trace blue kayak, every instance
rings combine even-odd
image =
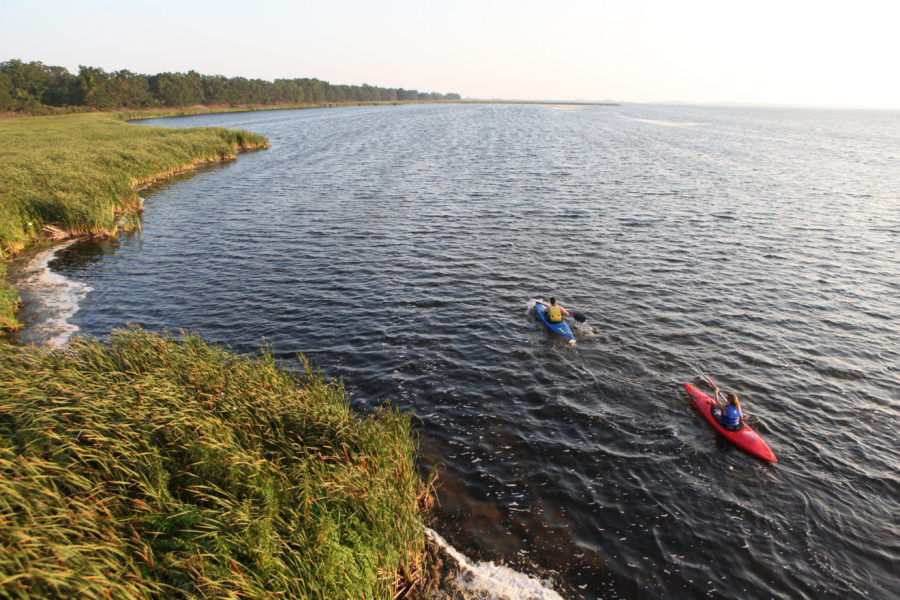
[[[568,325],[565,321],[554,323],[549,321],[546,307],[537,301],[534,306],[537,316],[545,326],[553,332],[561,336],[570,340],[574,340],[574,336]]]

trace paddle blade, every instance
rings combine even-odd
[[[573,317],[576,321],[580,323],[584,323],[586,320],[586,316],[582,314],[578,313],[573,313]]]

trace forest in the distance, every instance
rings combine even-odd
[[[37,61],[27,62],[12,58],[0,64],[0,112],[19,112],[35,114],[88,110],[138,109],[160,107],[267,105],[344,102],[459,100],[461,95],[453,93],[422,92],[400,88],[385,88],[368,85],[336,85],[314,78],[264,80],[201,74],[192,70],[186,73],[160,73],[153,75],[137,74],[125,69],[109,72],[97,67],[80,66],[77,74],[72,74],[65,67],[49,66]]]

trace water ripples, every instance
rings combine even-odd
[[[69,247],[53,268],[94,289],[72,321],[86,332],[100,336],[128,321],[154,328],[189,328],[241,350],[253,351],[265,337],[288,366],[299,351],[349,386],[356,407],[366,410],[387,400],[416,414],[425,464],[442,464],[436,529],[470,556],[547,577],[569,598],[679,598],[700,597],[886,598],[896,596],[898,464],[896,453],[900,351],[900,256],[896,113],[639,106],[558,111],[543,107],[490,105],[336,109],[204,116],[162,124],[239,126],[270,136],[272,148],[147,191],[143,233]],[[697,368],[742,396],[753,424],[780,457],[777,466],[763,465],[716,436],[683,393],[683,381],[702,382]],[[525,311],[530,297],[554,295],[586,315],[600,333],[571,347],[554,338]]]

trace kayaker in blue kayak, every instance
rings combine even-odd
[[[734,393],[730,393],[724,407],[716,407],[716,417],[724,428],[733,431],[738,431],[743,428],[742,413],[739,397]],[[721,402],[719,397],[720,393],[718,389],[716,391],[716,398],[717,402]]]
[[[555,297],[550,297],[550,305],[544,304],[547,308],[547,318],[552,323],[558,323],[563,321],[563,316],[573,316],[570,312],[557,302]]]

